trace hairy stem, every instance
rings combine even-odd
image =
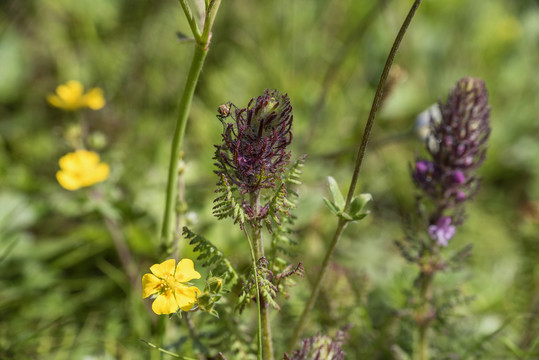
[[[267,305],[263,297],[258,294],[257,293],[260,306],[261,318],[262,334],[263,350],[264,360],[273,360],[273,346],[270,319],[270,309]],[[252,225],[251,230],[254,249],[255,262],[264,257],[264,248],[261,230],[262,230],[261,224],[257,223]],[[255,214],[255,216],[259,214],[260,206],[260,191],[250,194],[250,204]],[[257,290],[259,285],[257,280]]]
[[[185,86],[179,104],[179,113],[174,132],[169,167],[164,217],[161,233],[161,251],[164,256],[169,254],[173,245],[174,221],[178,175],[180,153],[190,108],[197,82],[207,54],[209,50],[209,44],[211,36],[211,29],[218,9],[220,4],[220,0],[215,0],[209,2],[204,23],[204,28],[201,36],[194,25],[193,16],[186,1],[181,1],[182,7],[193,31],[195,37],[196,43],[192,60]]]
[[[359,147],[353,174],[347,197],[344,211],[346,212],[350,209],[350,205],[354,195],[359,173],[370,136],[371,131],[377,111],[380,105],[382,98],[384,86],[396,54],[400,44],[416,11],[422,0],[415,0],[395,39],[386,61],[383,71],[380,78],[363,135],[361,143]],[[309,299],[305,306],[299,321],[295,329],[289,345],[289,351],[292,351],[305,326],[307,319],[317,297],[331,257],[342,234],[348,221],[339,217],[337,227],[324,259],[320,270]]]

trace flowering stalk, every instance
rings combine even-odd
[[[270,226],[272,220],[279,222],[279,216],[288,213],[288,203],[282,198],[286,196],[286,182],[283,178],[291,156],[287,148],[292,139],[292,109],[288,96],[276,91],[266,90],[264,94],[251,100],[246,108],[231,111],[230,104],[221,106],[219,117],[223,124],[222,144],[216,146],[215,157],[216,173],[219,177],[217,193],[223,193],[215,200],[214,213],[218,218],[233,217],[245,233],[251,247],[257,296],[257,305],[259,309],[259,326],[262,332],[262,343],[264,359],[273,360],[273,347],[269,313],[270,309],[269,304],[268,292],[262,283],[267,284],[269,280],[259,278],[266,275],[258,273],[257,263],[265,257],[262,230],[263,225]],[[245,226],[251,226],[252,245]],[[227,122],[230,117],[233,121]]]
[[[418,157],[411,175],[419,192],[418,205],[423,205],[424,210],[420,212],[423,216],[423,230],[426,234],[426,238],[419,241],[418,255],[413,260],[419,265],[420,271],[417,283],[419,290],[419,307],[415,315],[419,332],[416,353],[419,360],[429,359],[429,337],[430,327],[437,315],[434,303],[432,286],[435,273],[449,267],[441,255],[441,250],[448,245],[456,232],[456,228],[464,221],[464,207],[467,201],[471,200],[479,188],[480,180],[474,173],[486,158],[486,145],[490,132],[490,110],[485,85],[481,79],[465,78],[458,81],[445,104],[440,104],[441,120],[430,118],[431,133],[426,142],[429,159]]]
[[[353,174],[343,211],[345,213],[349,213],[354,195],[362,162],[370,136],[371,131],[377,111],[381,103],[384,86],[400,43],[402,40],[415,13],[422,0],[415,0],[397,35],[390,51],[380,78],[371,109],[365,128],[360,146],[359,147]],[[343,217],[339,217],[336,229],[323,261],[312,291],[309,299],[305,306],[299,321],[295,329],[289,345],[289,352],[292,351],[302,332],[319,292],[332,255],[343,232],[350,220]]]
[[[208,52],[211,35],[211,30],[220,4],[220,0],[216,0],[206,1],[206,12],[203,24],[203,29],[201,33],[186,0],[180,0],[181,4],[190,26],[196,43],[192,60],[185,86],[179,105],[179,113],[173,138],[169,167],[165,209],[161,235],[162,246],[161,251],[164,254],[168,253],[173,246],[174,236],[174,211],[176,200],[179,161],[182,144],[186,126],[192,100],[198,79]]]

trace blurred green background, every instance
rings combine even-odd
[[[168,159],[179,99],[192,55],[192,43],[179,43],[176,32],[190,32],[177,1],[81,0],[5,0],[0,3],[0,359],[147,359],[156,354],[138,339],[151,340],[156,315],[150,315],[122,269],[109,232],[96,208],[105,206],[116,215],[142,275],[158,260],[156,248],[163,210]],[[535,1],[424,0],[400,48],[360,178],[360,191],[373,193],[372,216],[347,228],[306,335],[322,331],[332,334],[348,322],[354,324],[346,350],[350,359],[391,359],[393,344],[410,352],[410,329],[399,316],[416,271],[402,259],[392,241],[403,237],[403,221],[413,210],[414,195],[408,169],[422,143],[413,134],[414,117],[435,102],[444,99],[459,78],[470,76],[484,78],[490,96],[492,129],[488,157],[481,171],[483,188],[468,209],[469,218],[450,245],[449,253],[473,242],[473,256],[462,272],[438,277],[439,287],[458,288],[475,299],[457,311],[451,329],[435,337],[434,358],[530,359],[539,357],[539,101],[539,3]],[[308,154],[298,210],[296,261],[304,261],[307,276],[292,291],[273,324],[280,352],[301,309],[336,222],[323,205],[328,174],[336,178],[345,192],[350,180],[357,147],[387,53],[412,1],[323,0],[223,1],[217,17],[209,53],[195,95],[184,146],[186,196],[192,229],[214,241],[241,268],[249,265],[248,245],[230,221],[219,223],[210,215],[216,178],[212,171],[213,144],[219,143],[221,126],[215,117],[217,106],[229,100],[241,107],[268,88],[288,92],[295,112],[293,157]],[[71,193],[60,187],[55,178],[59,158],[71,150],[64,136],[75,120],[71,115],[49,106],[44,99],[57,85],[73,79],[104,90],[108,105],[100,111],[83,110],[81,115],[95,135],[88,144],[112,167],[111,178],[99,187],[107,197],[103,203],[88,202],[86,189]],[[188,333],[180,322],[170,340],[177,341]],[[242,319],[253,329],[248,312]],[[192,250],[185,243],[184,256],[190,256]],[[191,350],[188,341],[179,352]],[[198,323],[208,314],[197,314]]]

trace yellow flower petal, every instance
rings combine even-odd
[[[57,171],[56,176],[57,180],[61,186],[67,190],[73,191],[78,189],[81,187],[80,182],[77,178],[73,176],[68,172],[62,171]]]
[[[194,269],[194,264],[192,260],[188,259],[182,259],[178,264],[176,269],[175,276],[176,280],[180,282],[187,282],[193,279],[198,279],[202,276]]]
[[[152,310],[158,315],[175,313],[179,307],[175,299],[174,295],[172,291],[167,292],[162,294],[157,297],[154,301],[152,305]]]
[[[109,165],[105,163],[100,163],[100,159],[98,154],[94,152],[85,150],[77,150],[77,151],[64,155],[59,161],[59,165],[61,169],[57,174],[57,178],[61,186],[69,190],[75,190],[82,187],[90,186],[96,183],[104,181],[108,178],[110,171]]]
[[[63,85],[59,85],[56,90],[60,97],[64,98],[65,99],[75,97],[80,97],[83,93],[83,87],[82,83],[76,80],[70,80]]]
[[[172,276],[174,273],[175,261],[174,259],[170,259],[165,261],[160,264],[155,264],[150,267],[151,272],[160,278],[164,278],[167,276]]]
[[[142,279],[142,298],[145,298],[153,294],[158,293],[162,286],[163,282],[153,274],[145,274]]]
[[[94,183],[101,182],[105,180],[109,177],[110,172],[110,168],[108,164],[106,163],[100,163],[95,169],[94,173],[93,174],[93,181]]]
[[[64,103],[57,95],[53,94],[48,94],[46,98],[47,102],[51,105],[55,107],[62,108],[64,105]]]
[[[105,101],[103,93],[103,90],[99,88],[92,88],[87,94],[83,96],[82,101],[87,106],[93,110],[98,110],[104,107],[105,105]]]
[[[91,167],[97,165],[99,162],[100,158],[98,154],[92,151],[82,150],[78,150],[74,152],[77,159],[77,160],[82,166]]]
[[[180,309],[184,311],[188,311],[192,309],[196,301],[197,296],[200,292],[200,290],[194,286],[188,287],[181,285],[176,288],[175,292],[176,300]]]
[[[80,99],[82,95],[83,91],[83,87],[81,83],[77,81],[68,81],[65,85],[61,85],[57,87],[56,92],[64,104],[62,108],[69,110],[75,110],[81,107]]]
[[[105,100],[103,94],[103,90],[99,88],[94,88],[84,95],[84,90],[83,86],[79,81],[71,80],[64,84],[56,87],[56,94],[51,94],[47,95],[47,100],[50,105],[66,110],[71,111],[86,107],[96,110],[101,109],[105,104]]]

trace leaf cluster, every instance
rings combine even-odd
[[[197,260],[203,260],[202,266],[207,267],[211,267],[212,272],[223,279],[226,284],[232,286],[237,283],[239,276],[237,272],[231,263],[218,248],[205,238],[193,232],[185,226],[183,232],[184,237],[188,240],[190,245],[194,245],[194,251],[199,253]]]
[[[346,205],[346,202],[343,195],[340,190],[338,184],[334,178],[328,175],[328,185],[333,201],[326,198],[322,199],[331,212],[338,217],[343,219],[348,222],[361,220],[367,216],[371,211],[363,210],[368,202],[372,201],[372,195],[368,193],[361,194],[352,198],[349,209],[345,209]]]

